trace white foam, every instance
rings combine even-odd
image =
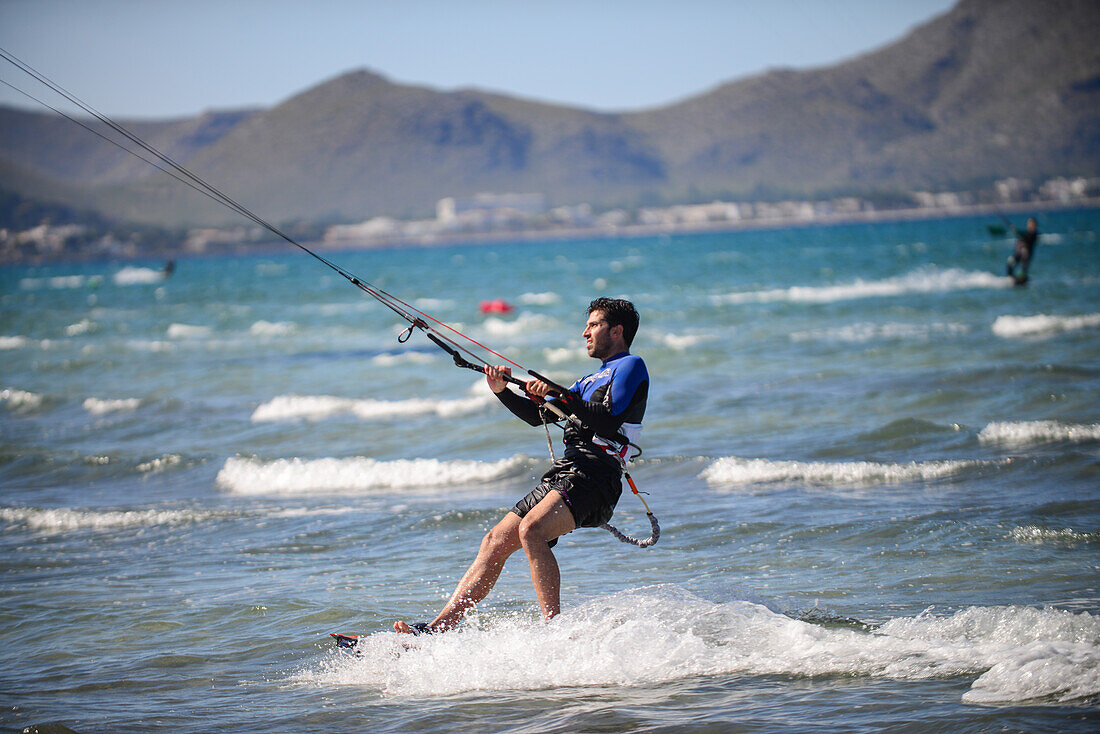
[[[95,323],[88,319],[82,319],[82,320],[66,327],[64,331],[65,335],[71,337],[85,334],[95,330]]]
[[[988,425],[979,432],[978,436],[980,443],[988,443],[1021,446],[1053,442],[1083,442],[1100,440],[1100,424],[1067,424],[1055,421],[1033,421],[1029,422],[995,422]]]
[[[1026,317],[1006,315],[999,316],[992,325],[992,330],[994,334],[1003,338],[1010,338],[1044,336],[1050,336],[1058,333],[1100,327],[1100,313],[1074,316],[1035,315]]]
[[[715,338],[710,335],[694,334],[682,334],[666,333],[659,336],[661,342],[670,348],[677,351],[684,351],[707,341],[711,341]]]
[[[926,268],[905,275],[874,281],[857,280],[846,284],[823,286],[796,286],[788,288],[715,295],[710,298],[715,305],[730,304],[780,302],[807,303],[824,303],[874,297],[888,297],[912,294],[937,293],[962,290],[1004,288],[1012,287],[1012,279],[980,271]]]
[[[61,289],[78,288],[83,287],[87,280],[83,275],[72,275],[70,276],[57,276],[45,278],[24,278],[20,280],[20,287],[25,290],[36,290],[43,287],[48,287],[54,289]]]
[[[844,487],[899,483],[908,481],[937,479],[954,475],[973,467],[980,466],[984,462],[952,460],[900,463],[854,462],[806,462],[726,457],[714,461],[698,475],[709,484],[720,486],[737,486],[781,482],[805,482],[813,484]]]
[[[13,525],[23,526],[32,530],[48,534],[83,529],[100,530],[133,527],[143,527],[198,522],[211,517],[212,513],[187,510],[164,510],[96,511],[65,508],[48,509],[42,508],[10,508],[0,508],[0,521]]]
[[[114,283],[118,285],[128,285],[158,283],[164,280],[166,276],[164,271],[150,268],[143,267],[127,266],[116,272],[113,277]]]
[[[1023,543],[1064,545],[1062,544],[1095,543],[1100,542],[1100,533],[1096,532],[1091,533],[1076,531],[1070,528],[1062,528],[1058,529],[1033,526],[1021,526],[1013,529],[1010,534],[1012,540]]]
[[[96,510],[69,508],[0,507],[0,522],[16,527],[20,527],[45,535],[78,530],[101,532],[134,528],[141,529],[149,527],[204,523],[234,516],[234,512],[206,510]],[[322,515],[345,514],[362,508],[355,507],[334,507],[326,508],[304,507],[278,507],[274,508],[257,508],[249,511],[249,515],[256,515],[262,518],[292,518]]]
[[[371,358],[373,364],[386,367],[406,364],[426,364],[435,361],[436,357],[434,354],[419,352],[409,351],[405,352],[379,354]]]
[[[587,686],[651,686],[696,676],[794,676],[863,677],[904,680],[952,677],[976,678],[963,700],[982,703],[1027,701],[1036,699],[1073,700],[1100,693],[1100,620],[1088,614],[1024,607],[972,607],[942,618],[930,614],[894,619],[873,632],[814,625],[744,601],[711,602],[669,586],[626,591],[568,609],[549,623],[514,616],[474,619],[449,634],[411,638],[391,633],[377,633],[360,642],[361,657],[336,652],[321,660],[317,669],[299,672],[297,682],[328,688],[337,685],[366,686],[399,697],[450,696],[463,693]]]
[[[172,351],[176,349],[176,345],[171,342],[162,340],[130,340],[126,342],[128,348],[140,351],[146,351],[156,353]]]
[[[832,341],[846,343],[864,343],[874,340],[918,340],[923,341],[939,336],[953,336],[967,333],[969,329],[965,324],[936,322],[927,324],[893,323],[878,324],[874,323],[860,323],[820,330],[793,332],[790,337],[792,341]]]
[[[931,645],[946,651],[981,674],[962,698],[964,702],[992,704],[1046,699],[1064,702],[1097,695],[1100,691],[1100,619],[1089,614],[1018,606],[984,608],[969,607],[948,617],[936,617],[929,614],[888,621],[878,632],[893,638]]]
[[[551,305],[560,302],[561,298],[556,292],[543,292],[541,293],[525,293],[520,296],[518,302],[524,305]]]
[[[83,401],[83,408],[93,415],[102,415],[113,412],[130,411],[137,409],[141,402],[139,398],[109,399],[102,399],[93,397],[89,397]]]
[[[23,336],[0,336],[0,350],[11,350],[23,348],[29,344],[29,340]]]
[[[261,320],[252,324],[249,330],[250,334],[261,336],[285,336],[293,334],[297,331],[297,325],[291,322],[270,322]]]
[[[209,335],[212,331],[211,327],[205,326],[191,325],[176,323],[172,323],[167,329],[166,334],[168,338],[175,339],[201,338]]]
[[[230,457],[217,475],[217,485],[237,494],[294,494],[328,492],[369,492],[377,490],[431,488],[494,481],[516,474],[528,466],[528,459],[520,455],[493,462],[462,460],[442,461],[434,459],[380,461],[363,457],[306,460],[295,458],[266,462],[252,458]]]
[[[484,332],[496,337],[506,337],[522,335],[539,330],[545,330],[553,327],[557,322],[553,319],[543,315],[526,313],[521,313],[515,320],[507,320],[496,317],[486,318],[481,327]]]
[[[171,466],[175,466],[181,463],[182,457],[176,454],[166,454],[150,461],[139,464],[136,468],[140,473],[156,473],[164,470]]]
[[[288,270],[287,265],[282,263],[262,262],[256,265],[255,271],[257,275],[270,277],[284,275]]]
[[[407,416],[434,414],[443,417],[451,417],[475,412],[492,403],[492,397],[485,389],[484,394],[467,398],[444,400],[422,399],[410,399],[398,401],[384,401],[368,399],[354,399],[329,396],[303,396],[293,395],[279,396],[257,407],[250,418],[254,422],[293,420],[321,420],[343,414],[349,414],[364,420],[376,420]]]
[[[43,401],[43,396],[32,392],[9,388],[0,390],[0,402],[13,409],[32,409],[40,407]]]
[[[547,362],[553,364],[559,364],[563,363],[583,360],[588,358],[587,350],[583,347],[577,348],[548,348],[543,350],[543,354]]]
[[[436,312],[453,308],[454,302],[450,300],[425,297],[414,299],[413,303],[416,307],[425,311]]]

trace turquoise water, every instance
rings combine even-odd
[[[168,280],[155,262],[0,268],[0,704],[5,729],[58,721],[78,731],[758,731],[1093,731],[1100,710],[1100,211],[1045,214],[1030,285],[1014,289],[1001,272],[1012,242],[989,237],[984,220],[966,219],[631,239],[325,253],[340,265],[526,365],[567,382],[592,369],[580,338],[587,302],[596,295],[629,296],[643,315],[634,351],[646,359],[653,382],[636,478],[662,525],[663,539],[647,551],[621,544],[601,530],[581,530],[562,539],[563,614],[547,625],[539,617],[523,554],[513,557],[495,590],[461,630],[404,647],[388,629],[395,619],[428,619],[446,601],[485,532],[535,481],[548,462],[545,434],[510,417],[471,372],[459,370],[421,334],[398,345],[402,324],[387,310],[303,253],[182,259]],[[641,504],[627,494],[613,522],[638,535],[648,530]],[[358,657],[332,647],[331,631],[369,634]],[[516,305],[513,315],[483,316],[477,304],[498,297]]]

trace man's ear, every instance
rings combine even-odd
[[[609,333],[612,339],[623,338],[624,329],[625,327],[620,324],[612,327]]]

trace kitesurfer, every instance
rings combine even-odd
[[[393,626],[397,633],[443,632],[456,627],[471,607],[485,598],[497,580],[506,560],[522,547],[529,562],[533,586],[544,617],[549,620],[560,612],[560,572],[552,549],[559,537],[579,527],[598,527],[610,519],[621,493],[622,464],[616,453],[628,450],[624,440],[636,441],[647,402],[649,379],[644,360],[628,351],[640,324],[634,304],[622,299],[598,298],[590,303],[583,335],[588,355],[602,362],[598,371],[576,381],[565,395],[553,396],[553,386],[537,378],[526,383],[527,398],[510,390],[504,378],[511,375],[509,366],[486,366],[485,371],[489,388],[510,411],[534,427],[557,418],[537,401],[544,399],[575,419],[565,423],[565,452],[544,475],[539,485],[515,505],[484,537],[477,556],[442,610],[432,622],[411,625],[399,620]]]
[[[1025,229],[1022,233],[1012,224],[1012,229],[1016,235],[1015,252],[1008,258],[1006,266],[1007,275],[1013,278],[1016,284],[1026,283],[1028,279],[1028,269],[1033,252],[1039,236],[1035,217],[1028,217]],[[1016,266],[1020,266],[1020,273],[1016,273]]]

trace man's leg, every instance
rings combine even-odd
[[[560,571],[555,558],[549,546],[549,542],[575,529],[577,523],[559,491],[551,491],[523,518],[518,527],[519,540],[529,560],[533,585],[545,619],[549,619],[560,613]]]
[[[435,633],[447,631],[458,625],[468,610],[487,596],[497,580],[507,558],[521,547],[519,536],[520,517],[509,511],[483,539],[477,556],[460,581],[453,595],[440,613],[427,627]],[[394,624],[394,631],[401,633],[408,633],[413,631],[406,622],[399,621]]]

